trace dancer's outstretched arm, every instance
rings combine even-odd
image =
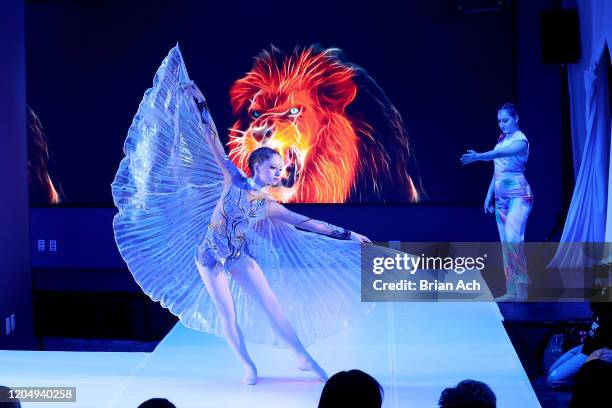
[[[205,99],[203,94],[194,82],[191,81],[183,86],[185,91],[193,97],[200,113],[201,120],[204,127],[208,128],[209,132],[204,132],[204,139],[210,148],[217,163],[224,176],[225,182],[230,183],[242,178],[242,175],[225,152],[224,148],[219,138],[217,130],[213,120],[206,105]]]
[[[353,231],[333,225],[323,221],[313,219],[289,210],[282,205],[273,201],[269,201],[268,204],[267,216],[271,218],[275,218],[290,224],[307,230],[339,239],[352,240],[363,242],[372,243],[368,238]]]
[[[488,161],[500,158],[523,154],[527,151],[528,145],[525,140],[516,140],[507,146],[481,153],[479,153],[473,150],[468,150],[466,154],[462,155],[461,160],[462,164],[466,165],[476,161]]]

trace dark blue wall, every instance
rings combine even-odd
[[[516,68],[517,72],[518,99],[521,109],[521,122],[525,132],[530,141],[530,156],[526,174],[534,193],[534,205],[530,216],[526,234],[529,241],[543,241],[556,224],[562,212],[562,173],[562,150],[561,113],[562,109],[561,94],[561,68],[559,64],[542,64],[541,54],[539,12],[545,9],[553,9],[560,3],[555,0],[546,0],[542,1],[518,1],[519,25],[517,31],[518,55]],[[571,162],[565,165],[572,166]]]
[[[470,206],[376,206],[363,207],[358,206],[316,205],[291,205],[291,209],[317,219],[324,220],[366,234],[374,241],[387,241],[394,240],[419,242],[442,241],[497,241],[497,231],[493,216],[484,216],[481,208]],[[76,269],[80,268],[105,269],[121,268],[125,266],[115,245],[112,228],[112,220],[117,209],[105,208],[32,208],[31,213],[32,231],[31,235],[32,265],[38,268],[63,268]],[[46,241],[44,250],[38,250],[38,240]],[[49,251],[49,245],[51,240],[55,241],[56,251]]]
[[[0,349],[24,349],[33,347],[32,300],[30,261],[28,246],[28,234],[29,216],[28,209],[26,135],[25,80],[24,9],[22,0],[10,0],[2,3],[0,14],[0,54],[3,60],[0,72],[0,184],[2,191],[0,198]],[[14,326],[9,323],[9,331],[6,326],[6,318],[15,315]]]

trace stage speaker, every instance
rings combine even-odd
[[[579,62],[580,56],[580,46],[579,23],[577,10],[573,9],[560,9],[556,10],[546,10],[540,12],[540,27],[541,41],[542,61],[546,64],[563,64]]]

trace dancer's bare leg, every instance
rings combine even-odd
[[[252,385],[257,383],[257,370],[247,351],[243,336],[237,323],[235,309],[228,282],[224,272],[220,268],[218,264],[213,268],[206,267],[196,261],[196,265],[203,280],[206,288],[216,308],[222,326],[222,330],[226,340],[230,346],[239,357],[244,367],[245,373],[243,383]]]
[[[275,332],[282,338],[295,354],[298,360],[298,366],[301,370],[312,371],[316,374],[321,381],[326,381],[328,377],[326,373],[312,357],[300,341],[291,324],[284,314],[276,296],[270,288],[263,272],[259,266],[251,257],[245,255],[232,264],[230,268],[230,272],[237,281],[247,292],[251,296],[258,302],[259,302],[265,311]]]

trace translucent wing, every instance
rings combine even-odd
[[[171,50],[158,69],[151,88],[146,91],[128,133],[124,146],[125,157],[121,162],[112,186],[113,199],[118,210],[113,223],[116,242],[120,252],[137,282],[146,294],[176,315],[188,326],[198,328],[216,324],[214,315],[198,316],[196,304],[210,311],[209,299],[194,262],[195,250],[202,239],[214,208],[223,188],[223,174],[214,160],[209,146],[204,141],[204,132],[211,131],[209,127],[202,126],[198,111],[192,99],[180,86],[189,80],[178,45]]]
[[[323,338],[334,334],[347,327],[371,311],[375,304],[361,302],[361,248],[359,242],[339,240],[314,233],[302,231],[282,221],[265,219],[257,223],[252,234],[248,235],[248,251],[261,267],[288,318],[292,323],[299,337],[305,345],[311,344],[318,338]],[[274,341],[272,332],[264,333],[262,329],[258,335],[266,343]]]

